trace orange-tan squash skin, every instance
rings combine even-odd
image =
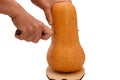
[[[54,35],[52,37],[51,44],[48,50],[47,56],[47,60],[49,65],[53,70],[61,72],[72,72],[77,71],[81,69],[84,63],[85,57],[85,55],[83,50],[79,42],[78,31],[77,22],[77,18],[75,9],[73,5],[71,4],[73,3],[67,2],[61,2],[54,4],[54,5],[52,9],[52,15],[53,21],[52,28],[54,32]]]

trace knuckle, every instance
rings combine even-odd
[[[35,33],[36,32],[35,27],[32,26],[28,28],[28,32],[31,34]]]
[[[33,23],[32,26],[34,27],[34,31],[37,32],[38,32],[42,30],[43,23],[41,22],[37,23]]]

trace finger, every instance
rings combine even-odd
[[[23,40],[29,35],[25,34],[25,31],[23,30],[18,29],[17,31],[16,29],[15,36],[15,37],[21,40]]]
[[[53,32],[50,28],[46,27],[45,26],[43,33],[45,34],[41,36],[41,39],[46,40],[50,38],[53,34]]]
[[[50,25],[52,24],[52,20],[51,9],[48,9],[44,10],[46,17],[47,20]]]
[[[36,34],[38,35],[31,41],[35,43],[36,43],[41,39],[41,35],[40,34]]]
[[[24,40],[28,42],[29,42],[33,40],[34,38],[34,36],[29,36],[29,37]]]
[[[31,35],[25,39],[27,42],[33,41],[36,37],[36,33],[35,33]]]
[[[48,34],[48,33],[44,35],[40,38],[44,40],[48,40],[51,36],[51,34]]]
[[[25,40],[29,42],[31,41],[35,43],[37,43],[41,37],[42,32],[41,29],[41,27],[39,31],[37,31],[31,35],[27,38]]]
[[[18,39],[23,40],[21,37],[15,34],[15,37]]]

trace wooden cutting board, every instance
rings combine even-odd
[[[84,76],[85,72],[84,68],[83,68],[79,71],[71,73],[63,73],[57,72],[53,70],[49,67],[48,67],[46,71],[46,74],[49,80],[82,80],[83,76]]]

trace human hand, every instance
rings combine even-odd
[[[52,24],[52,20],[51,9],[54,4],[58,2],[64,1],[68,1],[71,2],[71,0],[31,0],[33,3],[42,9],[43,9],[46,16],[46,18],[49,24]]]
[[[33,43],[37,43],[40,39],[47,40],[52,34],[52,32],[50,28],[49,28],[44,24],[36,19],[26,12],[22,12],[22,10],[20,14],[15,16],[16,17],[12,17],[12,20],[14,24],[17,28],[17,29],[21,31],[22,32],[18,35],[19,34],[15,34],[16,38],[20,39],[21,40],[25,40],[29,42],[30,41],[35,42]],[[42,34],[43,33],[45,34]]]

